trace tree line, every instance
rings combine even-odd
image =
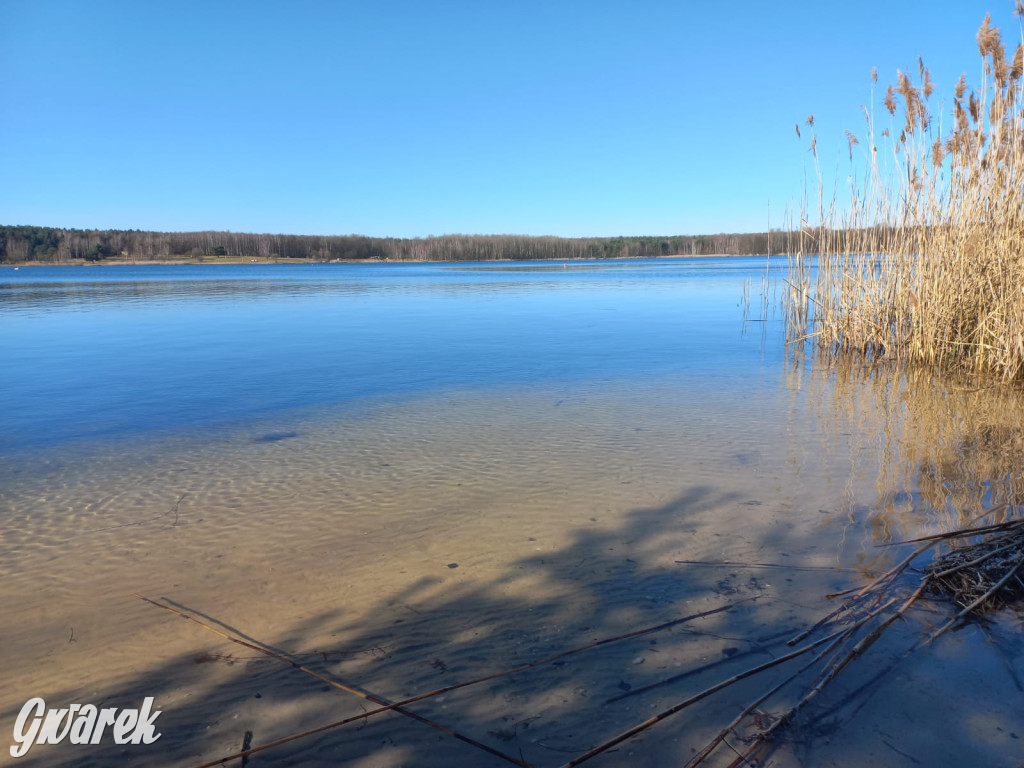
[[[472,261],[548,259],[557,260],[725,254],[748,255],[785,252],[787,232],[668,236],[567,238],[548,236],[493,235],[446,235],[421,238],[377,238],[358,235],[324,236],[244,233],[213,231],[168,233],[134,230],[87,230],[24,226],[0,226],[0,263],[15,264],[29,262],[53,263],[179,260],[183,259],[357,261]]]

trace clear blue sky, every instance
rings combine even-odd
[[[587,236],[762,231],[798,199],[805,174],[807,143],[796,140],[794,124],[814,112],[825,166],[834,168],[846,151],[843,129],[862,130],[860,105],[870,102],[870,67],[879,67],[876,103],[898,68],[915,71],[921,54],[942,91],[948,94],[962,70],[977,85],[981,67],[973,37],[987,9],[1013,43],[1021,38],[1012,0],[836,3],[782,2],[514,1],[215,2],[0,0],[0,223],[89,228],[248,231],[412,237],[455,232]]]

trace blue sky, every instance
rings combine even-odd
[[[921,54],[941,92],[948,94],[961,71],[976,85],[982,70],[973,37],[987,9],[1012,43],[1021,39],[1011,0],[829,3],[584,1],[348,2],[196,2],[0,0],[0,224],[166,230],[219,230],[414,237],[455,232],[590,236],[762,231],[798,203],[808,165],[807,142],[797,141],[793,125],[814,112],[824,167],[845,170],[845,129],[862,132],[861,105],[871,103],[870,67],[880,71],[875,103],[898,69],[915,71]]]

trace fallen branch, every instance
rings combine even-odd
[[[902,561],[888,571],[884,573],[858,591],[856,587],[839,592],[832,593],[825,595],[829,599],[856,592],[855,597],[858,598],[879,586],[889,581],[893,580],[901,573],[921,554],[935,544],[930,540],[916,549]]]
[[[765,646],[761,646],[730,656],[719,659],[715,661],[657,681],[649,684],[633,688],[628,691],[613,696],[605,700],[605,704],[611,704],[627,698],[643,694],[651,690],[678,682],[687,678],[701,674],[720,666],[734,664],[744,658],[757,654],[766,654],[773,658],[774,654],[769,650],[773,645]],[[790,633],[791,629],[779,635],[780,637]]]
[[[772,568],[780,569],[806,571],[840,572],[858,573],[854,569],[826,566],[811,566],[781,563],[773,563],[730,561],[725,560],[721,561],[675,560],[675,564],[680,564],[723,567]]]
[[[949,539],[1002,531],[1024,525],[1024,519],[1016,518],[1011,520],[985,526],[979,526],[975,528],[963,528],[943,533],[929,535],[915,538],[884,543],[878,546],[886,547],[928,541],[934,542]],[[1007,506],[1005,503],[988,511],[980,517],[986,516]]]
[[[672,715],[701,700],[739,681],[802,655],[848,631],[849,630],[845,628],[783,656],[737,674],[657,714],[653,717],[629,729],[565,764],[562,768],[572,768],[602,753]]]
[[[809,662],[792,675],[767,691],[750,704],[731,722],[726,726],[699,752],[686,764],[683,768],[694,768],[706,759],[746,717],[765,701],[816,664],[825,656],[844,641],[855,631],[855,627],[850,627]]]
[[[246,750],[204,764],[197,768],[209,768],[305,737],[388,711],[396,710],[415,718],[419,717],[403,711],[401,707],[446,693],[537,667],[577,653],[612,643],[649,634],[732,609],[741,604],[757,600],[760,596],[747,598],[713,609],[692,614],[653,626],[606,638],[548,656],[513,668],[437,689],[392,703],[380,701],[307,668],[283,655],[232,636],[208,625],[181,611],[136,593],[138,598],[193,622],[221,637],[282,661],[333,686],[384,706],[372,710]]]
[[[988,590],[982,595],[968,605],[942,627],[931,635],[926,642],[928,645],[953,626],[960,620],[984,602],[993,595],[1008,582],[1011,577],[1024,566],[1024,560],[1020,560],[997,582]]]
[[[922,583],[918,590],[906,601],[902,607],[859,641],[853,649],[835,663],[830,665],[818,681],[794,706],[767,729],[759,734],[746,751],[730,764],[729,768],[735,768],[749,761],[749,759],[776,731],[790,723],[800,709],[816,697],[826,685],[838,675],[840,671],[875,642],[889,625],[903,614],[918,598],[926,586]],[[877,616],[897,600],[893,598],[861,619],[849,629],[844,639],[850,636],[869,621]],[[838,642],[828,649],[837,646]]]
[[[204,629],[223,638],[281,661],[322,682],[376,704],[383,705],[385,709],[395,711],[506,761],[524,768],[532,768],[526,761],[513,757],[434,721],[402,708],[401,704],[392,704],[381,698],[360,691],[319,673],[279,653],[230,635],[215,628],[181,611],[141,595],[134,595],[155,606],[162,608],[198,625]],[[249,754],[257,750],[250,750],[239,757]]]
[[[997,555],[1013,549],[1021,545],[1017,542],[1011,542],[1010,544],[994,549],[975,559],[932,574],[933,579],[938,579],[946,577],[962,570],[976,566]]]

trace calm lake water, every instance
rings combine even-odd
[[[155,696],[163,737],[151,747],[38,745],[21,765],[196,765],[361,712],[372,706],[139,600],[137,594],[165,600],[210,624],[287,652],[332,679],[392,701],[735,602],[730,610],[423,702],[414,711],[536,766],[555,766],[736,672],[786,652],[785,640],[835,608],[826,593],[863,585],[908,554],[893,542],[959,526],[1003,502],[1022,502],[1024,402],[1019,393],[846,363],[831,366],[786,349],[778,315],[745,322],[742,298],[748,278],[758,307],[764,257],[549,263],[55,267],[0,268],[0,613],[0,733],[7,733],[28,698],[129,707]],[[949,617],[949,606],[935,601],[896,625],[862,663],[851,664],[795,724],[775,755],[785,765],[1019,765],[1024,754],[1024,624],[1016,613],[1001,615],[985,629],[973,624],[908,657],[906,649]],[[405,718],[388,714],[253,755],[252,765],[446,766],[508,763]],[[594,761],[593,765],[680,765],[770,684],[759,677],[706,700]],[[792,691],[760,711],[766,723],[794,701]]]
[[[0,270],[0,354],[5,362],[0,381],[9,406],[3,410],[2,437],[5,450],[136,432],[179,431],[197,426],[219,427],[296,408],[351,403],[367,397],[398,397],[457,388],[529,387],[556,383],[585,388],[604,382],[669,376],[688,386],[744,388],[777,371],[782,347],[742,334],[740,301],[742,280],[763,270],[765,259],[672,259],[652,261],[478,264],[362,264],[246,266],[127,266],[112,268],[36,267]]]

